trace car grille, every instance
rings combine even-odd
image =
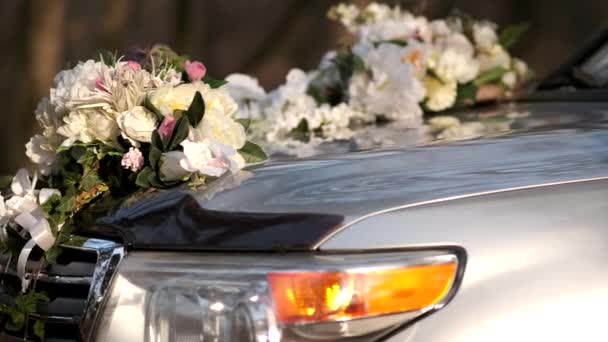
[[[101,240],[75,238],[63,245],[62,252],[59,256],[56,264],[47,267],[39,273],[33,285],[38,292],[44,292],[50,300],[48,303],[38,305],[36,312],[28,321],[27,328],[17,332],[5,330],[4,326],[7,322],[7,317],[3,317],[0,328],[0,340],[14,340],[24,341],[24,336],[28,336],[30,341],[38,340],[33,334],[33,327],[34,319],[45,320],[45,341],[53,342],[82,341],[90,340],[97,313],[110,280],[123,254],[122,247],[112,242]],[[10,293],[9,289],[18,289],[21,283],[15,273],[5,272],[2,276],[0,284],[0,303],[11,306],[15,304],[14,291]],[[28,263],[28,269],[35,269],[40,259],[33,255]],[[8,256],[1,256],[0,261],[5,266]]]

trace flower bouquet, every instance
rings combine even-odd
[[[72,69],[61,71],[55,78],[48,98],[43,99],[36,110],[36,118],[43,131],[26,143],[27,154],[40,170],[31,174],[23,168],[13,177],[4,177],[0,183],[0,238],[2,251],[13,255],[3,270],[15,269],[21,283],[15,307],[0,307],[0,311],[9,313],[13,330],[22,329],[27,313],[34,310],[36,302],[45,300],[44,295],[31,290],[30,276],[25,269],[31,252],[39,248],[44,252],[43,265],[55,263],[60,250],[58,246],[70,238],[77,226],[91,224],[89,211],[113,207],[120,198],[138,191],[173,186],[185,182],[195,186],[203,185],[208,178],[218,177],[229,171],[236,171],[246,164],[263,161],[266,157],[261,148],[246,139],[247,121],[234,119],[238,106],[226,90],[225,81],[216,80],[207,75],[205,65],[177,54],[167,47],[161,45],[122,57],[102,52],[99,59],[80,62]],[[42,322],[38,322],[33,331],[42,334]]]
[[[522,60],[512,57],[508,51],[528,27],[524,24],[507,27],[498,33],[496,24],[486,21],[478,21],[460,12],[444,19],[430,20],[399,8],[371,2],[365,9],[349,4],[340,4],[329,11],[329,17],[342,23],[354,37],[354,42],[342,50],[327,52],[316,70],[305,72],[296,68],[288,73],[285,84],[267,94],[259,86],[256,80],[244,75],[231,75],[229,88],[234,97],[242,104],[238,116],[251,118],[256,121],[253,129],[258,138],[274,150],[301,148],[309,143],[346,139],[353,135],[353,129],[367,124],[395,121],[403,128],[418,128],[423,122],[423,113],[441,111],[507,95],[529,78],[528,68]]]

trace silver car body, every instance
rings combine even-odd
[[[518,121],[511,132],[468,141],[434,143],[421,146],[398,147],[293,160],[275,161],[252,167],[240,174],[224,179],[199,197],[204,208],[236,211],[337,213],[346,217],[345,223],[338,231],[324,239],[317,247],[322,251],[351,251],[457,245],[467,250],[468,260],[461,288],[449,305],[393,335],[389,341],[608,341],[603,310],[608,304],[608,103],[552,103],[511,104],[510,110],[529,112],[529,116]]]

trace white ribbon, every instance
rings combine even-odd
[[[35,245],[37,245],[46,252],[52,247],[55,241],[50,225],[42,209],[34,202],[28,199],[24,199],[19,205],[19,209],[22,213],[15,218],[15,222],[31,234],[31,238],[22,249],[19,255],[17,265],[17,274],[21,280],[22,284],[22,291],[25,292],[29,285],[29,279],[25,279],[27,261]]]

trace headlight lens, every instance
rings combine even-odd
[[[441,251],[320,255],[304,254],[249,254],[245,255],[189,254],[143,252],[133,253],[126,257],[115,278],[97,329],[97,341],[138,341],[157,342],[180,341],[282,341],[339,340],[346,337],[367,339],[387,332],[422,314],[445,305],[456,289],[464,264],[457,253]]]

